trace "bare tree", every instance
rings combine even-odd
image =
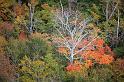
[[[60,36],[55,40],[53,41],[56,43],[57,47],[63,47],[68,49],[69,51],[69,55],[65,55],[68,60],[69,58],[70,63],[74,63],[72,62],[76,59],[81,59],[80,55],[78,54],[81,52],[87,49],[88,49],[88,48],[97,37],[97,34],[96,36],[92,28],[89,27],[88,24],[91,18],[90,17],[85,19],[83,17],[79,11],[75,11],[74,13],[69,13],[69,10],[64,10],[63,6],[62,5],[61,3],[61,10],[57,10],[55,14],[54,12],[55,16],[55,21],[57,24],[56,28],[57,32],[57,35],[55,36]],[[83,41],[86,40],[89,42],[85,44],[81,41]]]

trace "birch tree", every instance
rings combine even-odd
[[[30,33],[34,32],[33,31],[33,23],[34,15],[35,7],[38,3],[38,1],[36,0],[29,0],[28,7],[29,5],[29,21],[30,21],[28,30],[29,30]]]

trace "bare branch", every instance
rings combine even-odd
[[[109,19],[112,17],[118,5],[118,3],[117,3],[114,8],[112,12],[109,17]]]

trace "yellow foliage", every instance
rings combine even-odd
[[[44,62],[43,62],[39,60],[35,60],[37,61],[33,61],[32,64],[32,65],[41,66],[39,65],[44,65]]]
[[[92,35],[97,36],[98,32],[100,32],[100,28],[99,30],[98,27],[96,27],[93,23],[89,23],[88,26],[90,28],[94,30],[94,32],[92,32]]]
[[[23,72],[27,72],[27,71],[31,73],[30,71],[31,71],[28,67],[24,66],[21,68],[22,73]]]
[[[26,56],[25,55],[23,59],[22,59],[20,64],[18,64],[22,67],[19,69],[19,72],[23,73],[24,75],[19,78],[22,80],[24,80],[24,82],[32,82],[30,81],[31,79],[32,81],[33,82],[35,82],[35,79],[31,77],[41,78],[45,77],[48,75],[43,72],[45,67],[45,63],[42,61],[38,59],[33,60],[29,58]],[[30,76],[26,75],[28,74],[32,75]]]
[[[92,11],[91,12],[91,13],[94,19],[96,20],[100,19],[100,15],[99,15],[96,13]]]
[[[5,8],[9,7],[16,2],[14,1],[16,0],[0,0],[0,8],[5,7]]]
[[[19,24],[23,22],[24,22],[24,16],[17,16],[15,20],[15,24]]]
[[[6,39],[4,37],[0,36],[0,47],[3,46],[5,46],[7,43]]]
[[[31,35],[32,38],[43,38],[41,37],[42,35],[42,34],[37,32],[33,33]]]
[[[0,36],[0,53],[4,53],[4,47],[7,43],[7,42],[4,37]]]

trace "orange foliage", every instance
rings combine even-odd
[[[99,38],[100,39],[96,39],[94,42],[95,45],[99,47],[102,47],[104,44],[104,40]]]
[[[92,45],[90,45],[91,48],[88,47],[85,51],[82,52],[78,55],[81,55],[84,61],[85,62],[83,62],[85,67],[88,68],[93,66],[95,64],[93,63],[104,64],[108,64],[112,63],[114,59],[113,54],[115,53],[112,52],[110,47],[106,45],[105,44],[103,39],[98,39],[94,41]],[[74,64],[76,63],[72,64],[69,64],[66,68],[67,71],[79,71],[81,68],[81,63],[80,65],[78,64]],[[65,48],[61,48],[63,49],[59,50],[59,52],[69,54]],[[87,45],[88,41],[86,40],[85,40],[81,43],[83,43],[83,45],[81,44],[82,47],[86,42]],[[80,48],[80,44],[78,47]],[[94,45],[95,47],[93,50]]]
[[[83,58],[86,60],[91,59],[92,60],[96,60],[94,61],[100,64],[109,64],[114,60],[113,56],[105,54],[103,55],[98,52],[94,51],[91,51],[91,52],[83,55]]]
[[[72,72],[76,71],[80,71],[81,69],[81,64],[78,62],[73,63],[75,64],[68,64],[68,66],[66,68],[67,71],[71,72],[74,71]]]
[[[93,41],[91,45],[89,45],[86,50],[81,52],[75,55],[77,56],[79,55],[83,58],[84,62],[83,62],[85,67],[87,68],[92,67],[94,63],[103,64],[108,64],[112,63],[114,59],[113,54],[114,54],[109,46],[105,45],[104,40],[99,38],[97,39],[94,41]],[[71,71],[76,70],[74,71],[78,70],[77,71],[81,68],[80,67],[79,63],[78,65],[74,63],[75,64],[69,64],[66,68],[67,71]],[[89,42],[88,40],[84,39],[77,47],[74,51],[76,52],[77,51],[81,48],[85,46],[87,46],[87,45]],[[58,52],[61,53],[68,55],[70,54],[68,49],[65,47],[60,47],[59,49],[58,47]]]
[[[96,39],[98,40],[94,41],[94,46],[95,44],[96,48],[97,49],[84,51],[84,54],[82,54],[83,59],[85,60],[89,60],[89,59],[94,61],[94,59],[96,63],[103,64],[109,64],[114,60],[113,56],[113,52],[111,51],[110,47],[107,46],[107,44],[104,48],[103,44],[104,46],[104,41],[101,39]]]
[[[113,61],[113,57],[109,55],[102,55],[102,56],[99,61],[99,64],[109,64]]]

